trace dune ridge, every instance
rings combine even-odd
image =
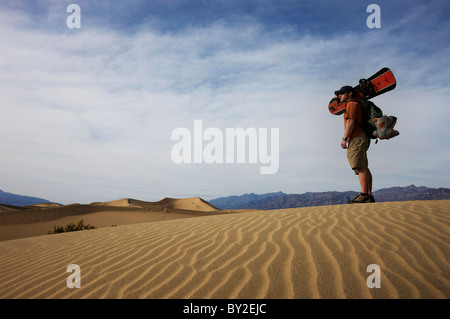
[[[76,203],[67,205],[51,204],[39,204],[23,207],[8,205],[0,205],[0,225],[11,224],[33,223],[51,220],[73,215],[82,215],[96,212],[113,211],[136,211],[174,213],[187,213],[204,212],[215,213],[221,211],[199,197],[181,199],[167,198],[157,202],[149,202],[126,198],[107,202],[96,202],[89,204],[82,204]]]
[[[170,208],[187,210],[198,211],[203,211],[207,212],[220,210],[206,201],[199,197],[185,198],[181,198],[179,199],[167,197],[157,202],[150,202],[127,198],[106,202],[97,202],[89,204],[95,206],[124,207],[151,208]]]
[[[0,242],[1,259],[0,264],[0,298],[316,298],[450,298],[450,200],[377,203],[366,205],[340,205],[214,215],[184,219],[176,219],[5,241]],[[81,269],[81,289],[69,289],[66,285],[67,274],[66,269],[69,264],[78,264]],[[368,288],[366,281],[370,274],[366,269],[371,264],[379,265],[381,273],[381,288]]]
[[[55,226],[63,227],[70,223],[77,223],[82,218],[84,222],[97,227],[110,227],[114,225],[123,225],[156,221],[204,216],[237,212],[243,210],[220,210],[198,197],[180,199],[166,198],[157,202],[149,202],[127,198],[105,202],[96,202],[89,204],[83,204],[75,203],[67,205],[51,204],[46,203],[22,207],[7,205],[0,205],[0,241],[16,239],[32,236],[46,235]]]

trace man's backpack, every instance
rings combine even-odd
[[[379,138],[372,133],[378,129],[373,119],[383,117],[383,111],[371,101],[366,100],[362,99],[357,101],[361,108],[362,112],[362,119],[361,123],[356,122],[363,130],[367,136],[371,139],[376,139]]]
[[[369,139],[377,139],[375,143],[378,143],[378,138],[383,139],[389,139],[398,135],[400,133],[394,129],[397,119],[396,117],[383,115],[383,111],[371,101],[362,99],[357,101],[362,111],[362,119],[361,123],[356,122],[362,129]]]

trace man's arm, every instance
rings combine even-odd
[[[347,119],[345,127],[345,130],[343,138],[341,141],[341,146],[343,149],[347,148],[346,144],[350,135],[353,131],[355,124],[355,120],[353,119]],[[344,140],[345,139],[347,140]]]

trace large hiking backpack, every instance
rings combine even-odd
[[[362,112],[362,118],[361,123],[356,122],[363,130],[370,139],[376,139],[377,137],[373,133],[378,129],[373,119],[383,117],[383,111],[371,101],[363,99],[357,101],[361,108]]]
[[[367,136],[371,139],[388,139],[399,135],[399,132],[393,129],[396,123],[397,119],[396,117],[383,115],[383,111],[371,101],[362,99],[357,101],[361,108],[362,112],[362,119],[361,123],[356,122],[363,130]],[[377,140],[375,143],[379,142]]]

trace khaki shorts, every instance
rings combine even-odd
[[[367,136],[363,133],[354,137],[350,139],[348,146],[347,155],[350,166],[354,171],[357,176],[359,173],[358,168],[367,168],[368,166],[367,150],[369,145],[369,140]]]

